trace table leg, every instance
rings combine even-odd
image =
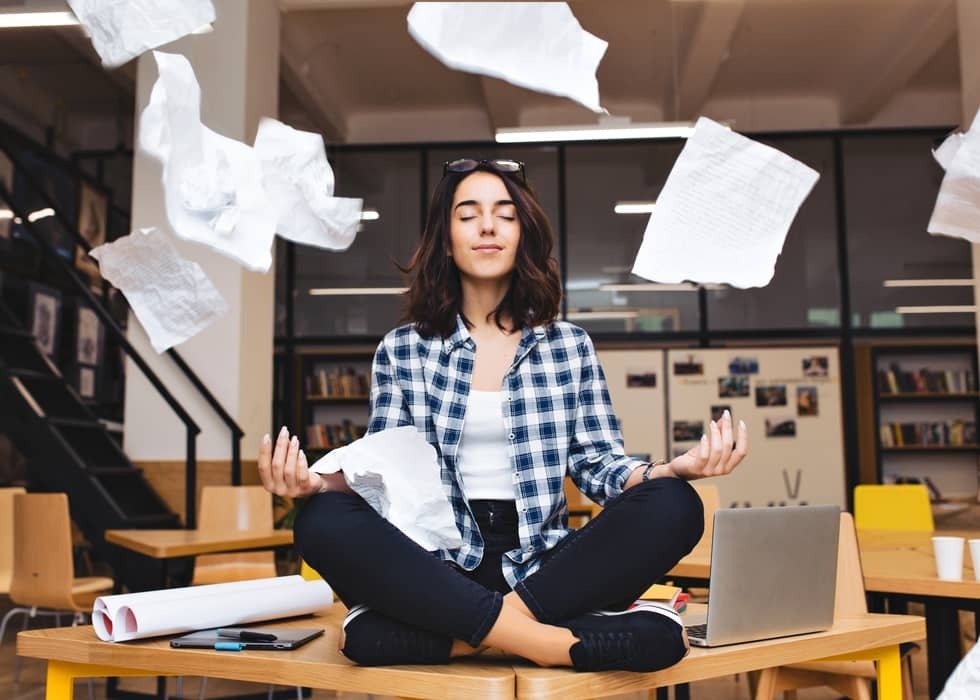
[[[902,700],[902,680],[900,646],[892,646],[881,650],[877,663],[877,674],[878,692],[877,697],[881,700]]]
[[[158,672],[146,671],[110,666],[49,660],[47,668],[45,700],[73,700],[74,679],[116,676],[139,677],[156,676]]]
[[[939,600],[927,600],[925,604],[927,635],[928,676],[929,697],[937,698],[960,658],[958,609]]]

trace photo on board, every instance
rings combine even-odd
[[[797,412],[798,416],[818,416],[818,391],[816,386],[797,386]]]
[[[765,423],[766,437],[796,437],[796,421],[794,416],[781,416],[774,418],[766,418]]]
[[[718,377],[718,398],[747,397],[750,395],[750,383],[748,375],[736,375],[732,376]]]
[[[783,384],[779,385],[767,385],[757,386],[755,392],[755,402],[757,407],[783,406],[787,405],[787,396],[786,385]]]

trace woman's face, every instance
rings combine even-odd
[[[458,185],[454,195],[450,220],[451,255],[462,277],[475,281],[497,281],[507,279],[513,271],[521,232],[515,205],[500,176],[484,171],[476,171],[462,180]]]

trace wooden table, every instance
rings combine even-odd
[[[925,605],[926,617],[930,697],[936,697],[961,657],[958,613],[960,609],[977,610],[980,605],[980,582],[976,581],[968,548],[965,544],[963,581],[945,581],[938,579],[931,541],[932,535],[961,536],[967,539],[980,537],[979,531],[942,531],[928,532],[859,530],[857,534],[866,591],[922,601]],[[705,548],[697,548],[670,571],[668,576],[687,581],[705,582],[710,576],[710,551]]]
[[[879,699],[900,700],[901,678],[898,643],[922,638],[925,624],[919,617],[872,614],[840,622],[827,632],[711,649],[694,649],[680,664],[660,672],[647,674],[625,672],[579,673],[566,669],[543,669],[504,655],[487,654],[441,666],[357,667],[337,651],[338,632],[345,610],[339,603],[320,617],[273,623],[278,627],[325,626],[325,635],[293,652],[221,652],[209,650],[170,649],[167,638],[121,643],[99,642],[90,626],[25,631],[18,634],[17,649],[18,655],[48,660],[46,700],[71,700],[74,678],[110,676],[202,675],[221,678],[404,697],[460,699],[479,698],[585,698],[675,684],[846,653],[862,652],[879,662]]]
[[[963,577],[962,581],[946,581],[938,578],[931,541],[932,535],[980,538],[979,531],[953,531],[917,532],[864,530],[858,533],[866,591],[923,601],[926,613],[930,697],[936,697],[961,657],[959,610],[980,610],[980,583],[976,579],[968,547],[965,543]]]

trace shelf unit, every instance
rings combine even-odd
[[[945,344],[910,344],[876,345],[870,348],[869,365],[873,426],[862,426],[863,431],[871,428],[877,482],[892,483],[898,480],[929,480],[943,497],[958,500],[976,499],[978,492],[978,461],[977,424],[980,417],[980,393],[977,389],[977,348],[975,342],[958,341]]]
[[[368,416],[370,373],[373,348],[340,347],[336,348],[300,348],[297,354],[294,390],[297,398],[295,431],[300,437],[301,444],[311,463],[331,450],[362,436],[366,429]]]

